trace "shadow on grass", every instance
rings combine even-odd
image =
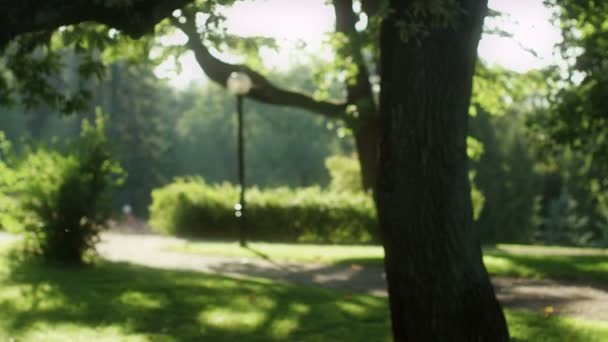
[[[353,265],[351,264],[370,266],[377,266],[382,267],[384,264],[384,257],[345,257],[337,260],[325,263],[328,265]],[[251,254],[251,256],[263,259],[279,266],[283,260],[274,258],[269,254],[258,249],[248,246],[243,248]],[[315,263],[314,259],[313,261],[298,261],[301,263],[306,263],[308,262]],[[298,262],[297,260],[294,262]]]
[[[608,256],[594,255],[536,255],[514,254],[497,251],[486,251],[484,254],[486,264],[490,273],[497,275],[505,275],[522,277],[545,278],[589,283],[604,289],[608,289]]]
[[[390,340],[390,334],[387,308],[384,300],[363,296],[349,296],[333,291],[301,288],[262,281],[240,280],[183,271],[167,271],[119,263],[98,263],[94,267],[68,268],[51,267],[32,262],[16,263],[5,279],[0,275],[0,309],[5,317],[0,325],[15,337],[27,334],[29,328],[41,322],[50,326],[73,324],[93,329],[106,326],[120,326],[125,333],[142,335],[155,340],[260,341],[299,340],[329,341],[344,340],[355,341]],[[6,294],[18,288],[18,295],[8,299]]]
[[[305,264],[280,264],[276,266],[271,261],[270,264],[258,263],[244,263],[234,259],[228,259],[208,265],[209,272],[231,275],[244,275],[275,280],[317,289],[321,287],[339,290],[349,293],[360,293],[373,294],[386,297],[386,285],[382,268],[376,267],[362,267],[357,264],[353,264],[348,267],[344,265],[326,265],[321,267],[315,266],[310,267]]]
[[[357,257],[355,258],[349,258],[340,260],[334,263],[336,265],[347,265],[352,264],[370,266],[374,266],[383,267],[384,265],[384,258],[380,257]]]
[[[255,256],[264,260],[265,260],[273,265],[277,268],[285,272],[289,272],[290,271],[289,267],[287,267],[283,264],[280,263],[275,260],[269,255],[265,253],[258,249],[254,248],[250,246],[245,246],[247,247],[242,247],[246,250],[251,253]]]
[[[48,325],[51,331],[62,324],[70,324],[93,330],[109,326],[118,326],[124,334],[137,334],[146,339],[161,341],[390,341],[390,328],[385,300],[367,296],[352,296],[343,292],[288,286],[267,281],[239,280],[185,271],[170,271],[119,263],[102,262],[89,267],[58,268],[31,262],[14,263],[10,273],[3,272],[4,260],[0,260],[0,340],[4,331],[15,337],[26,335],[32,327],[42,323]],[[573,341],[592,341],[596,330],[579,327],[568,320],[548,319],[535,315],[511,312],[510,327],[518,341],[530,340],[561,341],[564,336]],[[323,274],[331,275],[332,267],[323,268]],[[608,327],[604,332],[597,340],[608,337]],[[62,340],[72,340],[68,335]]]
[[[608,324],[604,324],[595,322],[579,321],[555,316],[547,317],[526,312],[507,311],[506,314],[512,341],[517,342],[556,341],[574,341],[597,342],[602,342],[608,340]]]

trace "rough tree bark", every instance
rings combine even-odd
[[[379,125],[378,118],[376,116],[360,120],[355,124],[357,128],[353,128],[353,132],[361,174],[362,186],[365,191],[376,192],[376,181],[378,172],[379,150]],[[374,114],[377,112],[374,108]]]
[[[394,337],[396,341],[508,341],[508,333],[504,317],[482,261],[480,245],[473,229],[466,149],[467,118],[477,47],[488,0],[456,0],[462,11],[455,24],[448,27],[432,28],[428,36],[405,41],[401,35],[402,21],[413,0],[391,0],[392,14],[383,21],[381,43],[381,136],[378,187],[376,195],[381,233],[385,250],[385,264]]]

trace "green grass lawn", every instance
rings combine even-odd
[[[569,280],[582,280],[608,284],[608,250],[601,249],[512,245],[497,245],[499,246],[484,249],[484,261],[491,275],[505,275],[519,277],[564,279]],[[167,246],[166,250],[204,255],[218,255],[232,257],[266,258],[274,260],[301,262],[313,262],[325,264],[361,264],[382,265],[383,251],[380,246],[352,246],[264,243],[250,243],[249,248],[241,248],[237,243],[217,242],[192,242]]]
[[[308,262],[324,264],[356,263],[369,264],[382,264],[382,260],[384,256],[384,252],[382,248],[378,246],[364,245],[326,245],[304,244],[270,243],[259,242],[249,243],[247,248],[243,248],[236,242],[189,242],[187,243],[178,243],[169,245],[165,249],[170,251],[196,254],[203,255],[211,255],[232,257],[265,258],[279,261],[302,262]]]
[[[323,289],[290,286],[263,280],[241,280],[184,271],[167,271],[117,263],[99,262],[88,268],[58,268],[31,262],[15,262],[4,247],[0,246],[0,341],[6,341],[12,336],[18,341],[261,341],[390,341],[390,329],[386,299]],[[518,341],[608,341],[608,323],[593,322],[555,317],[546,318],[535,314],[507,311],[511,335]]]
[[[31,263],[9,266],[6,253],[0,256],[0,341],[7,341],[12,335],[18,341],[135,341],[378,341],[389,341],[389,325],[385,300],[369,296],[349,294],[326,290],[289,286],[262,280],[239,280],[191,272],[158,270],[118,263],[102,262],[88,268],[60,268]]]

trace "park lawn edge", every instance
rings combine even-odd
[[[295,339],[299,341],[331,341],[344,337],[352,341],[390,340],[390,326],[386,299],[362,294],[354,294],[338,290],[289,285],[258,278],[239,279],[186,271],[166,270],[102,261],[84,269],[51,267],[27,261],[19,268],[20,272],[14,280],[6,271],[0,273],[0,311],[20,321],[21,330],[9,330],[0,322],[0,340],[18,336],[17,341],[33,341],[43,339],[47,341],[80,340],[98,339],[102,341],[115,339],[130,341],[176,341],[195,337],[204,332],[196,327],[201,321],[187,321],[205,305],[213,306],[202,316],[211,327],[204,337],[219,341],[247,337],[251,340],[282,341]],[[593,341],[608,340],[608,322],[591,321],[512,310],[505,310],[511,333],[514,341]],[[255,327],[256,318],[267,315],[263,310],[272,310],[267,301],[275,301],[287,308],[286,315],[276,315],[270,323],[271,329]],[[310,304],[314,309],[306,317],[305,326],[299,326],[288,319],[281,321],[281,317],[293,315],[290,305],[296,303],[295,313]],[[33,310],[25,295],[33,285],[45,288],[35,299],[39,308]],[[54,308],[56,317],[45,316],[61,296],[71,299]],[[174,324],[183,329],[163,330],[164,319],[178,317],[167,326]],[[0,263],[9,266],[8,253],[0,252]],[[178,302],[158,307],[168,297]],[[252,296],[259,296],[256,303],[249,302]],[[143,311],[134,310],[133,304],[141,306]],[[273,332],[276,325],[279,332]],[[63,290],[56,293],[55,288]]]
[[[524,278],[565,280],[595,284],[608,284],[608,254],[604,249],[510,245],[499,245],[494,247],[484,249],[484,262],[490,275],[495,276],[506,276]],[[247,258],[256,259],[260,258],[286,262],[301,262],[330,265],[345,264],[353,264],[375,266],[383,266],[383,251],[381,246],[368,246],[354,245],[350,246],[297,244],[265,243],[251,242],[248,248],[242,248],[235,242],[173,242],[161,248],[166,251],[206,256],[222,256],[230,258]]]

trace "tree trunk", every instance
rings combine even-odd
[[[381,233],[385,250],[385,260],[393,333],[396,341],[507,341],[509,337],[504,317],[484,266],[477,236],[472,227],[472,212],[466,150],[467,118],[477,47],[488,0],[457,0],[462,10],[456,22],[446,27],[430,27],[429,35],[404,41],[401,29],[412,1],[392,0],[392,15],[384,20],[381,37],[381,138],[378,186],[376,196]]]
[[[357,124],[357,128],[353,129],[353,133],[360,167],[361,174],[362,186],[365,191],[370,191],[375,192],[378,165],[379,141],[379,132],[378,121],[374,119],[369,119],[367,120],[361,120]]]

